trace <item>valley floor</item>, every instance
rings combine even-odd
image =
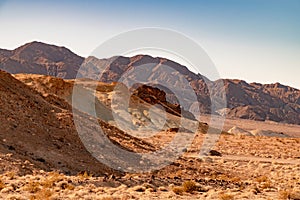
[[[205,135],[197,134],[193,144],[183,156],[171,165],[150,174],[127,174],[108,177],[95,177],[87,173],[83,173],[76,176],[69,176],[55,171],[47,172],[36,169],[34,165],[28,161],[19,160],[12,154],[2,154],[0,159],[3,171],[0,177],[0,199],[98,199],[109,200],[114,199],[118,200],[135,199],[219,199],[223,200],[236,199],[300,199],[300,138],[280,138],[222,135],[214,148],[223,156],[208,156],[200,159],[197,155],[199,145],[203,140]],[[163,139],[167,141],[168,137],[172,137],[172,133],[167,133]],[[32,173],[23,173],[26,169]],[[153,144],[157,144],[154,138]]]

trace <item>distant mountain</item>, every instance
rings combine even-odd
[[[228,117],[235,117],[247,119],[262,120],[271,120],[273,121],[300,124],[300,90],[287,86],[281,85],[280,83],[270,84],[246,83],[245,81],[224,79],[223,81],[227,99],[227,109],[224,109]]]
[[[76,77],[77,71],[84,59],[81,57],[75,54],[68,49],[64,47],[60,47],[39,42],[33,42],[24,45],[12,51],[0,49],[0,69],[1,69],[13,74],[20,73],[27,73],[49,75],[70,79]]]
[[[7,50],[0,50],[0,68],[10,73],[28,73],[50,75],[68,79],[76,78],[76,74],[83,77],[87,76],[92,79],[99,79],[100,81],[109,83],[119,81],[122,76],[132,69],[136,69],[138,66],[150,63],[155,67],[151,68],[152,77],[146,77],[150,80],[154,77],[158,80],[162,80],[169,84],[181,89],[181,95],[187,99],[191,99],[191,95],[186,84],[182,80],[171,78],[167,75],[168,71],[160,71],[158,66],[163,64],[170,67],[185,78],[194,91],[200,104],[200,111],[207,114],[211,112],[211,107],[210,94],[218,99],[221,91],[225,92],[227,100],[227,107],[225,108],[217,104],[217,113],[221,115],[225,114],[229,117],[233,117],[257,120],[270,120],[296,124],[300,124],[300,90],[291,87],[282,85],[280,83],[270,84],[248,83],[241,80],[221,79],[212,82],[202,75],[193,73],[186,67],[170,60],[163,58],[156,58],[146,55],[139,55],[128,58],[122,56],[105,59],[100,59],[93,57],[89,57],[85,59],[73,53],[69,50],[63,47],[59,47],[38,42],[32,42],[11,51]],[[160,85],[155,86],[163,90],[167,93],[166,98],[173,103],[179,103],[175,94]],[[140,78],[134,75],[129,75],[130,79],[138,81]],[[89,67],[79,70],[82,63]],[[190,103],[190,109],[194,109]]]

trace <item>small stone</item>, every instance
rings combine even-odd
[[[7,187],[1,190],[2,193],[8,193],[15,190],[14,189],[14,188],[10,186],[11,187]]]
[[[140,192],[144,192],[146,188],[142,186],[134,186],[134,188],[133,186],[131,190],[133,191]]]
[[[162,186],[160,186],[159,188],[158,186],[158,191],[160,191],[167,192],[168,190],[168,189]]]
[[[209,153],[210,156],[221,156],[223,155],[219,152],[215,150],[210,150]]]

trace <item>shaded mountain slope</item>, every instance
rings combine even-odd
[[[165,124],[159,124],[164,126],[162,127],[159,126],[159,130],[166,130],[170,128],[178,128],[180,125],[180,120],[182,113],[185,118],[190,119],[191,123],[196,122],[192,113],[181,109],[179,105],[172,104],[166,101],[166,93],[158,88],[143,85],[138,87],[133,91],[131,96],[130,96],[128,108],[123,106],[119,107],[117,103],[112,103],[113,99],[116,99],[116,94],[120,92],[120,88],[115,88],[117,83],[106,83],[85,79],[76,80],[76,85],[80,96],[90,96],[89,98],[80,100],[76,98],[76,102],[80,102],[78,109],[83,110],[92,115],[94,107],[98,117],[104,121],[113,125],[115,125],[115,117],[123,120],[127,125],[131,125],[133,129],[142,130],[143,127],[151,125],[154,128],[157,124],[151,113],[160,118],[164,116],[161,116],[162,110],[153,110],[152,105],[161,105],[166,112],[166,120]],[[62,98],[66,101],[68,106],[72,104],[72,95],[75,82],[74,80],[66,80],[59,78],[44,75],[22,74],[17,74],[13,76],[31,87],[35,90],[40,92],[48,101],[58,98]],[[95,106],[91,107],[91,100],[95,100]],[[65,107],[61,102],[55,102],[52,104],[60,104],[60,106]],[[129,92],[131,92],[126,88],[122,88]],[[187,130],[189,127],[185,127]]]
[[[73,114],[71,111],[71,106],[62,99],[56,96],[44,97],[39,93],[16,79],[6,72],[0,71],[0,147],[1,153],[11,153],[15,157],[33,162],[36,169],[53,170],[60,170],[65,173],[76,174],[82,171],[89,171],[96,175],[113,173],[112,170],[99,162],[87,151],[81,142],[73,122]],[[122,144],[121,148],[139,152],[154,150],[152,146],[125,133],[115,128],[102,121],[98,121],[104,133],[117,145]],[[75,115],[81,120],[83,129],[87,131],[94,132],[91,128],[95,123],[90,116],[77,111]]]

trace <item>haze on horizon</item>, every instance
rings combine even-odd
[[[300,89],[300,58],[300,1],[294,0],[267,0],[263,1],[255,0],[247,0],[243,1],[233,0],[223,1],[219,0],[205,1],[159,1],[155,0],[150,3],[146,1],[123,1],[119,0],[109,1],[51,1],[47,2],[31,0],[27,1],[20,1],[16,0],[6,1],[0,0],[0,23],[1,27],[0,38],[0,49],[13,49],[33,40],[66,47],[78,54],[86,57],[100,44],[113,36],[128,30],[145,27],[158,27],[170,29],[183,33],[197,42],[204,49],[215,64],[222,78],[233,78],[242,79],[248,82],[273,83],[278,82]]]

